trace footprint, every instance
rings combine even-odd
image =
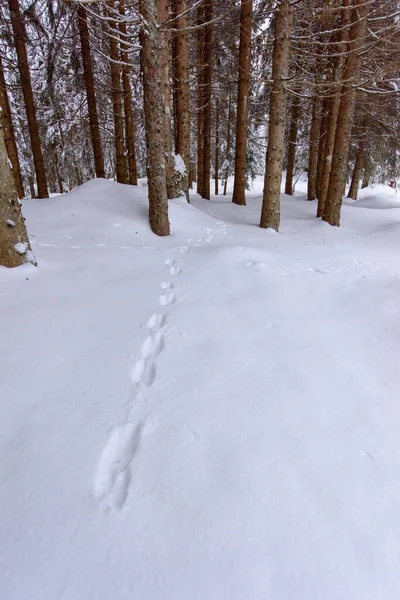
[[[156,373],[156,367],[154,363],[150,361],[146,361],[145,367],[143,375],[143,383],[147,386],[151,386],[155,379]]]
[[[138,384],[143,383],[148,386],[152,384],[155,378],[156,371],[155,364],[150,360],[147,359],[151,357],[150,356],[144,356],[137,361],[134,366],[131,373],[131,378],[134,384]],[[162,346],[160,350],[161,352]]]
[[[180,275],[182,268],[180,264],[176,264],[170,267],[170,274],[175,276]]]
[[[165,260],[165,265],[167,266],[171,266],[176,262],[173,259],[169,258]]]
[[[164,325],[166,320],[166,316],[165,313],[154,313],[149,319],[146,324],[147,328],[151,329],[156,328],[160,328]]]
[[[133,382],[133,383],[138,384],[142,382],[144,377],[144,374],[146,366],[146,360],[144,357],[137,360],[131,372],[131,378]]]
[[[158,355],[162,350],[164,346],[164,335],[160,332],[156,332],[155,334],[147,337],[144,341],[142,345],[141,354],[142,352],[142,357],[154,357]]]
[[[161,284],[161,288],[164,289],[172,289],[174,287],[172,283],[170,282],[162,282]]]
[[[130,466],[133,458],[139,447],[141,432],[141,423],[135,427],[133,423],[128,423],[113,430],[104,449],[98,462],[97,467],[94,484],[94,493],[96,500],[100,503],[101,507],[107,511],[121,509],[127,497],[131,478],[131,470]]]
[[[159,301],[162,306],[169,306],[173,304],[176,300],[176,298],[175,293],[172,291],[162,295],[159,297]]]
[[[183,246],[185,247],[180,247],[179,250],[180,253],[188,253],[189,251],[189,247],[187,246]]]

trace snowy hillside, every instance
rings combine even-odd
[[[1,400],[0,441],[0,599],[12,600],[396,600],[400,592],[400,523],[398,518],[400,491],[400,199],[387,187],[363,189],[357,202],[345,200],[340,230],[315,219],[315,204],[305,201],[301,182],[294,198],[282,196],[282,233],[259,229],[262,184],[258,181],[246,207],[232,205],[229,197],[170,202],[171,237],[157,238],[147,224],[147,190],[97,179],[66,195],[24,203],[24,213],[39,267],[0,268],[0,394]]]

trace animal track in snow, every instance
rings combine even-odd
[[[174,286],[173,285],[171,282],[162,282],[161,284],[161,288],[164,289],[173,289]]]
[[[154,381],[156,372],[156,368],[154,364],[151,359],[151,355],[147,356],[149,357],[143,356],[137,360],[132,370],[131,374],[131,378],[134,384],[144,383],[146,386],[150,386]]]
[[[158,355],[162,350],[164,346],[164,337],[161,332],[157,331],[152,335],[148,336],[144,341],[141,349],[142,357],[148,358],[149,357],[154,357]]]
[[[166,318],[166,314],[164,313],[154,313],[149,319],[146,324],[147,328],[152,329],[156,328],[160,328],[165,324]]]
[[[163,294],[159,297],[159,301],[162,306],[170,306],[175,303],[176,299],[175,293],[173,291],[169,291],[168,293]]]
[[[131,463],[133,458],[139,447],[141,432],[141,426],[140,424],[135,427],[132,423],[128,423],[113,430],[104,449],[98,462],[94,485],[94,489],[95,497],[105,511],[114,510],[120,510],[126,500],[131,477]]]

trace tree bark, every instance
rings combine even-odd
[[[229,175],[230,164],[231,156],[231,110],[232,112],[231,103],[232,105],[231,96],[231,90],[229,85],[228,108],[227,131],[226,157],[225,159],[226,163],[223,194],[225,196],[227,193],[227,186]]]
[[[205,45],[204,56],[204,129],[203,152],[203,169],[202,192],[202,197],[206,199],[210,200],[211,157],[211,110],[212,88],[212,26],[211,22],[213,17],[213,0],[206,0],[204,14],[205,18],[204,47]]]
[[[7,267],[15,267],[27,262],[35,263],[21,210],[20,203],[18,199],[14,179],[10,167],[4,139],[4,134],[2,125],[0,123],[0,265]]]
[[[282,171],[286,118],[286,111],[287,93],[283,82],[287,77],[289,69],[290,45],[290,38],[293,22],[293,9],[290,0],[282,0],[277,10],[275,18],[275,37],[272,66],[272,89],[270,95],[270,104],[268,136],[262,210],[260,224],[261,228],[272,228],[278,231],[280,223],[280,189],[282,177]]]
[[[102,150],[97,108],[95,95],[94,80],[90,50],[89,35],[86,10],[83,5],[78,5],[78,26],[80,37],[84,77],[86,91],[91,139],[93,149],[94,161],[96,177],[101,178],[105,178],[104,162]]]
[[[288,145],[286,177],[285,184],[285,194],[293,195],[293,181],[295,166],[295,157],[297,140],[298,124],[300,113],[300,103],[298,97],[294,95],[292,102]]]
[[[216,101],[215,122],[215,153],[214,157],[215,161],[214,162],[215,184],[215,195],[219,195],[219,99],[218,96]]]
[[[165,160],[167,192],[169,198],[175,198],[177,194],[175,183],[173,143],[172,138],[171,115],[171,95],[169,65],[169,52],[170,32],[168,26],[161,29],[161,34],[163,47],[161,56],[162,62],[162,83],[163,97],[164,119]],[[168,20],[168,0],[158,0],[159,6],[159,20],[160,26]]]
[[[315,94],[313,99],[312,108],[312,114],[310,132],[309,150],[308,171],[308,182],[307,197],[309,201],[315,200],[317,196],[316,191],[317,164],[321,117],[321,112],[320,114],[321,103],[320,98]]]
[[[132,95],[129,75],[130,69],[128,65],[129,61],[128,51],[127,53],[128,46],[124,42],[127,38],[127,30],[125,21],[123,20],[125,16],[125,9],[124,0],[120,0],[119,5],[119,12],[122,18],[118,24],[121,35],[121,49],[120,47],[122,66],[122,72],[123,94],[125,122],[125,136],[128,154],[129,183],[132,185],[137,185],[137,165],[135,147],[134,118],[132,104]]]
[[[187,8],[187,4],[186,0],[174,0],[174,15],[178,17],[174,22],[174,26],[176,30],[173,41],[174,51],[174,78],[175,82],[176,116],[175,122],[176,126],[176,143],[175,152],[181,156],[185,164],[187,174],[186,181],[188,181],[190,170],[190,115],[189,92],[189,53],[187,29],[187,17],[185,13]],[[189,201],[189,196],[187,186],[183,191]]]
[[[316,196],[319,200],[321,193],[321,181],[325,151],[326,136],[327,132],[328,113],[329,99],[325,97],[322,103],[320,127],[318,149],[318,155],[316,173]]]
[[[352,200],[357,200],[358,193],[364,162],[364,146],[362,142],[360,142],[357,152],[353,172],[351,183],[348,194],[348,197],[354,199]]]
[[[139,0],[139,10],[146,27],[142,26],[141,38],[143,50],[142,55],[143,82],[144,92],[144,105],[146,128],[147,166],[149,204],[149,220],[152,231],[156,234],[162,236],[169,235],[170,231],[168,216],[168,200],[165,169],[164,149],[165,137],[165,122],[163,88],[163,58],[162,54],[165,50],[162,32],[159,27],[159,0]]]
[[[252,4],[252,0],[241,0],[240,29],[239,58],[239,75],[237,103],[235,166],[234,188],[233,191],[232,202],[239,205],[246,205],[245,195],[247,151],[248,111],[248,104],[250,73],[251,51]]]
[[[116,164],[116,179],[118,183],[128,184],[128,176],[127,165],[125,157],[124,130],[124,123],[122,109],[121,86],[121,71],[119,61],[119,57],[118,44],[116,39],[117,35],[115,30],[110,24],[109,33],[109,46],[110,58],[111,84],[112,88],[111,92],[113,107],[114,133],[114,140]],[[113,1],[108,4],[113,8],[115,6]],[[110,18],[112,13],[108,11],[108,15]]]
[[[352,24],[350,29],[349,52],[344,73],[344,81],[338,114],[337,123],[329,185],[324,209],[323,220],[334,226],[340,226],[340,217],[343,193],[345,189],[350,141],[354,118],[354,114],[357,90],[354,86],[359,82],[361,73],[362,59],[361,50],[367,30],[368,4],[363,3],[352,9]]]
[[[197,74],[197,194],[203,195],[203,175],[204,153],[204,61],[205,63],[204,52],[205,48],[204,43],[204,28],[201,26],[205,23],[204,4],[200,4],[197,9],[196,20],[196,26],[198,27],[196,45],[197,43],[197,64],[196,68]]]
[[[18,59],[18,65],[27,118],[36,177],[38,197],[47,198],[48,194],[46,176],[36,115],[36,110],[33,96],[30,73],[27,54],[23,27],[20,13],[18,0],[8,0],[15,45]]]
[[[4,138],[8,156],[12,166],[12,172],[18,196],[21,200],[25,196],[21,173],[16,141],[15,136],[10,106],[6,86],[3,67],[0,56],[0,108],[1,110],[0,115],[4,134]]]

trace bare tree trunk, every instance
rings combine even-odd
[[[325,155],[325,146],[327,130],[328,112],[329,101],[328,98],[324,98],[322,105],[318,148],[318,154],[316,174],[316,196],[319,200],[321,193],[321,180],[323,168],[323,164]]]
[[[94,159],[96,177],[101,178],[105,177],[103,153],[102,152],[100,133],[95,95],[94,80],[90,50],[89,35],[86,10],[83,5],[78,5],[78,25],[80,37],[84,77],[87,98],[89,122],[90,128]]]
[[[47,198],[48,194],[46,176],[42,153],[38,126],[36,116],[36,110],[33,96],[30,73],[25,43],[24,31],[20,13],[18,0],[8,0],[15,45],[18,59],[18,65],[27,118],[37,182],[38,193],[38,197]]]
[[[286,111],[287,93],[283,82],[287,77],[289,69],[290,45],[290,38],[293,22],[293,9],[290,0],[282,0],[277,10],[275,18],[275,39],[273,52],[272,75],[273,82],[270,97],[270,105],[268,135],[268,144],[267,148],[262,210],[260,224],[261,228],[272,228],[278,231],[280,223],[280,189],[282,177],[282,171],[286,118]]]
[[[287,163],[285,186],[285,194],[293,195],[293,180],[295,165],[295,158],[297,138],[298,124],[300,112],[300,104],[298,96],[294,96],[292,100],[291,115],[288,144]]]
[[[227,185],[229,176],[229,172],[231,156],[231,110],[232,112],[231,103],[232,105],[231,96],[231,90],[229,85],[228,109],[227,135],[226,158],[225,157],[226,165],[223,195],[225,196],[227,192]]]
[[[0,55],[0,115],[4,134],[4,138],[8,156],[12,166],[12,171],[17,191],[18,196],[21,200],[25,196],[21,173],[17,148],[11,112],[6,86],[3,68]]]
[[[217,97],[216,103],[215,126],[215,154],[214,156],[215,160],[214,164],[215,182],[215,195],[219,195],[219,97]]]
[[[204,64],[205,60],[204,55],[205,48],[204,35],[204,28],[201,26],[205,23],[204,7],[203,3],[197,7],[196,24],[199,28],[197,31],[197,68],[196,66],[197,74],[197,193],[203,195],[203,176],[204,154]]]
[[[361,48],[363,44],[367,29],[368,4],[360,4],[352,10],[352,24],[350,29],[349,52],[344,73],[344,81],[338,114],[331,170],[327,195],[324,209],[323,220],[334,226],[340,226],[340,216],[343,194],[345,189],[350,141],[354,118],[354,114],[357,90],[355,86],[359,81],[361,72],[362,60]]]
[[[9,161],[5,145],[2,125],[0,123],[0,265],[7,267],[15,267],[27,262],[35,263],[20,206],[13,176],[9,165]]]
[[[187,17],[185,13],[187,6],[186,0],[174,0],[174,15],[178,17],[174,23],[174,26],[176,30],[173,42],[174,50],[174,77],[175,81],[176,115],[175,123],[176,129],[176,145],[175,152],[181,156],[185,164],[187,175],[186,181],[188,181],[190,170],[190,116],[189,93],[189,54],[187,29]],[[189,201],[189,196],[187,186],[183,191]]]
[[[317,169],[318,151],[320,130],[321,118],[320,110],[321,106],[320,98],[315,94],[313,99],[312,108],[312,114],[310,132],[309,152],[308,171],[308,185],[307,196],[309,201],[313,200],[317,197],[316,192],[316,183]]]
[[[360,142],[357,152],[355,162],[351,183],[348,194],[348,197],[354,199],[352,200],[357,200],[358,193],[364,162],[364,147],[363,142]]]
[[[212,26],[211,22],[213,17],[213,0],[206,0],[205,9],[204,13],[205,17],[206,26],[204,34],[204,59],[205,63],[204,68],[204,130],[203,153],[203,170],[202,193],[203,198],[210,200],[211,155],[211,123],[212,75]]]
[[[116,179],[118,183],[128,184],[128,176],[127,165],[125,157],[124,130],[124,126],[122,109],[121,86],[121,74],[119,62],[119,54],[117,40],[116,41],[117,33],[114,28],[110,25],[109,34],[110,32],[109,41],[110,63],[112,94],[114,129],[114,138],[116,165]],[[109,1],[109,5],[114,9],[114,2]],[[112,13],[108,11],[108,15],[110,18]]]
[[[235,174],[232,201],[239,205],[246,205],[245,193],[247,153],[248,107],[250,73],[251,51],[252,4],[252,0],[241,0],[240,29],[239,58],[239,76],[237,104],[236,139],[235,162]]]
[[[121,35],[121,49],[122,71],[123,93],[124,106],[125,124],[125,136],[128,153],[128,159],[129,181],[130,185],[137,185],[137,165],[135,147],[134,118],[133,114],[131,86],[129,75],[129,58],[127,50],[128,46],[124,42],[127,38],[127,32],[126,23],[123,19],[125,16],[125,9],[124,0],[120,0],[119,5],[119,12],[122,17],[118,24]]]
[[[161,29],[163,48],[161,57],[162,61],[162,83],[163,97],[164,119],[164,127],[166,180],[168,198],[175,198],[177,194],[176,190],[174,172],[174,158],[172,137],[171,116],[171,94],[169,68],[169,50],[170,32],[168,27]],[[168,21],[168,0],[158,0],[159,6],[159,23],[162,24]]]
[[[371,164],[370,160],[368,156],[369,155],[364,152],[364,160],[363,158],[364,169],[361,187],[364,189],[369,186],[370,182],[371,174]]]
[[[140,14],[145,24],[142,28],[141,39],[143,48],[142,55],[142,60],[144,95],[144,105],[146,125],[147,167],[149,202],[149,219],[151,228],[154,233],[161,236],[169,235],[170,231],[168,216],[168,200],[165,169],[164,149],[165,137],[165,123],[163,85],[163,76],[164,60],[162,55],[165,50],[163,35],[159,27],[159,0],[139,0],[139,6]]]

